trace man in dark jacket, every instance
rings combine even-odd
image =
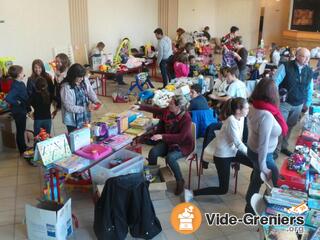
[[[304,104],[307,108],[311,105],[312,101],[313,87],[312,75],[313,73],[311,67],[309,66],[310,52],[307,48],[298,48],[296,54],[296,59],[292,61],[280,65],[274,77],[275,82],[279,88],[279,90],[286,89],[287,95],[285,100],[280,103],[280,109],[288,125],[289,129],[287,136],[283,139],[279,139],[278,150],[282,149],[281,152],[289,156],[292,154],[288,149],[288,140],[290,136],[291,131],[298,121]]]

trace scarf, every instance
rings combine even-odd
[[[253,106],[257,109],[269,111],[275,118],[279,124],[282,130],[282,135],[285,136],[286,136],[288,132],[288,128],[287,124],[280,111],[279,108],[278,108],[272,104],[261,100],[254,100],[253,102]]]
[[[76,100],[76,105],[79,106],[85,107],[85,111],[81,113],[75,113],[75,117],[76,125],[77,128],[82,128],[84,124],[89,123],[91,118],[91,115],[87,108],[88,104],[89,104],[89,100],[87,96],[86,87],[84,83],[82,83],[78,86],[75,86],[74,88]]]

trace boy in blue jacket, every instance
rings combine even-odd
[[[14,80],[10,90],[8,94],[5,99],[11,106],[12,115],[15,121],[16,127],[16,142],[21,156],[26,151],[27,148],[24,135],[26,127],[26,117],[27,113],[31,111],[29,104],[29,97],[27,91],[26,85],[23,81],[24,75],[22,66],[17,65],[13,65],[8,69],[8,73],[10,77]]]

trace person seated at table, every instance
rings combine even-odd
[[[97,57],[101,56],[105,54],[104,52],[105,44],[102,42],[98,42],[96,46],[96,47],[93,48],[90,53],[89,57],[92,58],[93,56],[97,56]]]
[[[156,165],[158,157],[166,157],[166,162],[173,172],[176,179],[176,184],[175,195],[179,195],[183,192],[185,180],[184,180],[177,160],[189,155],[193,151],[194,143],[191,127],[192,123],[190,115],[187,110],[187,105],[188,103],[184,96],[174,96],[171,100],[168,107],[164,109],[150,106],[134,106],[133,109],[138,109],[158,114],[167,115],[167,119],[164,121],[162,126],[158,128],[157,133],[151,137],[151,140],[155,141],[156,145],[151,149],[148,155],[148,159],[149,165]]]
[[[200,71],[201,70],[199,66],[196,62],[196,57],[194,55],[190,55],[188,58],[189,64],[189,73],[188,77],[194,77],[198,75],[199,75]]]
[[[204,153],[212,158],[212,156],[217,170],[219,181],[219,186],[213,187],[208,187],[192,191],[185,189],[185,201],[188,202],[195,196],[202,195],[222,195],[227,193],[229,188],[230,168],[231,163],[234,162],[240,163],[252,168],[253,165],[247,156],[247,146],[243,143],[242,138],[244,126],[244,119],[247,115],[249,111],[249,105],[246,99],[242,98],[234,98],[227,101],[228,106],[225,108],[227,119],[224,121],[221,129],[215,138],[209,144],[205,149]]]
[[[201,110],[205,110],[209,109],[208,103],[205,97],[201,94],[202,92],[202,88],[200,84],[193,84],[190,88],[190,93],[191,99],[188,110],[190,111]]]
[[[218,79],[217,77],[214,81],[214,85],[212,89],[212,94],[216,95],[217,96],[225,96],[227,95],[227,91],[226,90],[228,86],[228,84],[226,80],[226,69],[225,67],[221,67],[218,73]]]
[[[91,112],[96,108],[96,104],[101,104],[89,81],[85,76],[86,75],[86,71],[84,67],[77,63],[71,66],[68,71],[66,77],[61,84],[61,88],[60,92],[62,105],[61,110],[63,123],[67,126],[68,133],[81,128],[86,124],[90,123],[91,119]]]
[[[189,71],[188,56],[186,53],[181,53],[183,54],[180,54],[177,60],[174,64],[174,70],[176,79],[177,78],[184,77],[188,77],[189,73]]]
[[[235,66],[236,67],[226,67],[224,71],[225,71],[226,83],[229,85],[226,89],[226,96],[219,96],[213,93],[209,95],[207,96],[213,100],[217,100],[221,102],[225,102],[231,98],[240,97],[247,99],[247,92],[246,85],[236,77],[236,74],[238,70],[239,69]]]

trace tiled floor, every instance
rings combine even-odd
[[[0,153],[0,240],[6,240],[17,239],[15,240],[27,239],[26,228],[24,221],[25,214],[24,210],[25,204],[36,204],[42,188],[41,181],[41,173],[39,168],[30,167],[24,160],[19,158],[18,154],[15,151],[5,150]],[[171,210],[175,205],[181,202],[181,199],[173,194],[171,188],[167,193],[155,192],[151,194],[157,215],[161,222],[163,229],[162,233],[154,239],[160,240],[165,239],[171,240],[174,239],[199,239],[203,240],[207,239],[226,240],[255,240],[259,238],[255,228],[250,228],[242,225],[238,225],[234,227],[209,226],[203,221],[199,230],[194,235],[180,235],[173,230],[169,221]],[[197,197],[194,203],[199,207],[202,212],[218,212],[223,213],[228,212],[240,216],[243,214],[245,202],[244,198],[249,181],[250,169],[242,165],[239,173],[238,190],[238,194],[233,194],[234,184],[234,179],[230,178],[230,189],[228,194],[221,196],[205,196]],[[93,223],[93,204],[90,192],[76,190],[71,194],[73,211],[80,223],[80,227],[74,231],[73,239],[95,239],[92,227]],[[110,98],[101,98],[104,103],[103,108],[95,115],[99,115],[109,112],[120,112],[129,108],[130,104],[113,104]],[[202,177],[201,186],[212,186],[218,184],[217,174],[214,165],[210,163],[210,168],[204,171],[204,176]],[[53,124],[53,134],[57,135],[66,131],[59,113]],[[187,164],[182,160],[180,164],[183,174],[187,180]],[[147,155],[148,149],[147,145],[144,149],[144,155]],[[196,179],[193,179],[193,189],[196,185]],[[27,124],[31,128],[32,122]],[[159,162],[163,165],[163,160]],[[278,160],[278,165],[282,162]]]

